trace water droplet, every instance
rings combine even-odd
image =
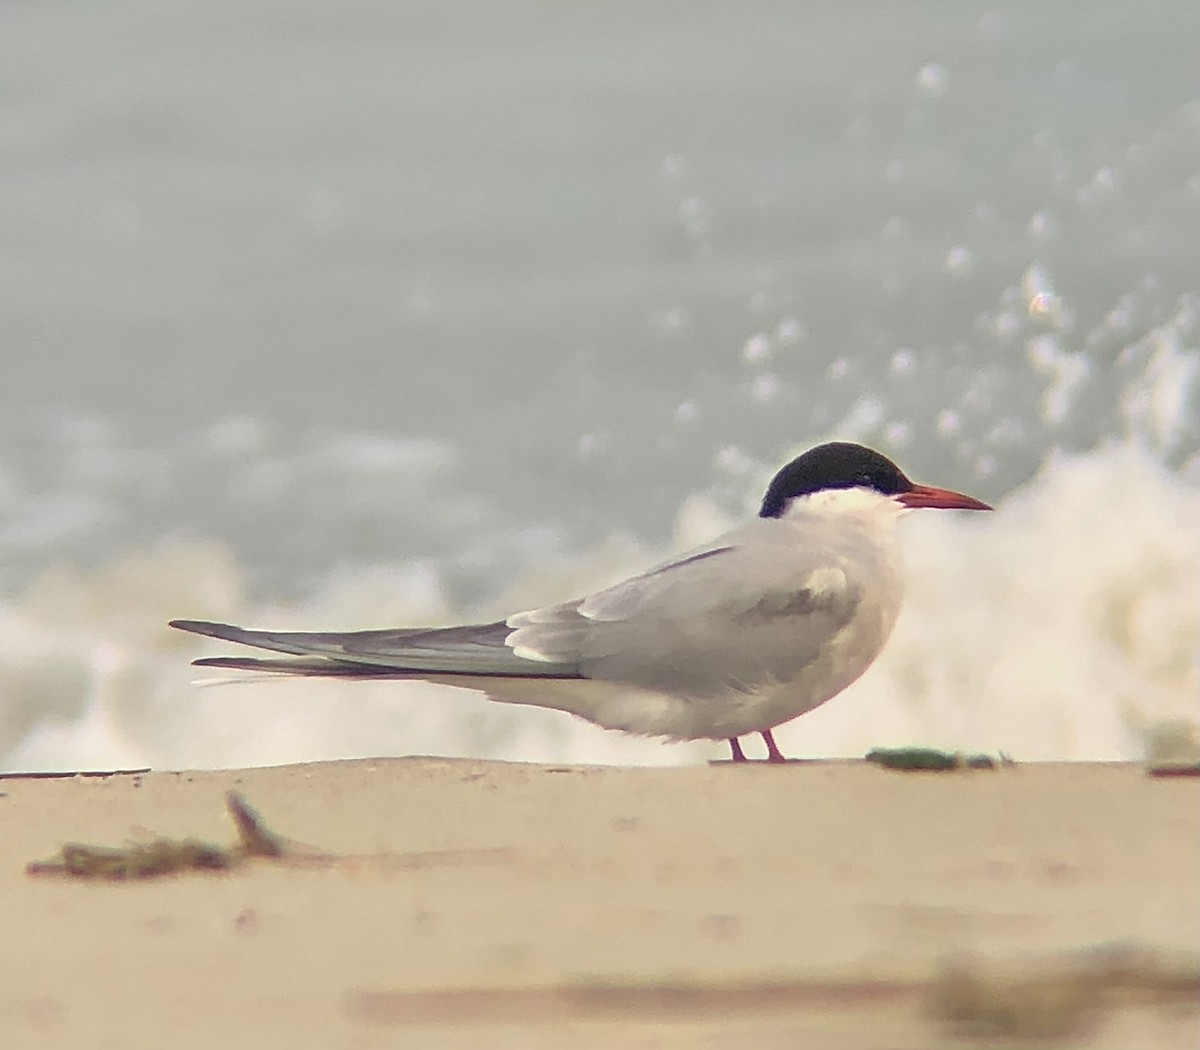
[[[664,310],[657,315],[658,324],[665,332],[676,332],[683,328],[689,319],[686,310],[681,307],[672,307]]]
[[[987,477],[995,473],[997,466],[997,462],[994,456],[985,454],[978,457],[974,465],[974,471],[977,477]]]
[[[774,399],[778,392],[780,383],[777,376],[772,373],[764,373],[754,378],[751,387],[751,395],[754,400],[760,403],[765,403]]]
[[[928,62],[917,71],[916,80],[918,88],[929,97],[939,98],[944,96],[948,87],[948,74],[946,68],[937,62]]]
[[[769,360],[773,351],[769,338],[765,334],[757,333],[746,340],[741,352],[743,359],[746,363],[756,363]]]
[[[708,234],[710,226],[708,209],[703,199],[697,196],[691,196],[682,200],[677,208],[680,221],[686,233],[695,238],[701,238]]]
[[[953,276],[960,277],[968,275],[974,267],[974,256],[965,246],[955,246],[947,252],[944,262],[944,269]]]
[[[916,353],[910,348],[904,347],[896,350],[890,360],[890,371],[897,376],[907,376],[912,374],[917,366]]]
[[[807,333],[805,326],[795,316],[788,316],[779,321],[776,328],[776,339],[780,346],[789,346],[796,345],[804,339]]]
[[[588,432],[579,437],[577,443],[577,451],[580,456],[586,457],[602,453],[606,444],[606,436],[596,432]]]
[[[699,408],[695,402],[689,400],[679,404],[675,410],[674,417],[677,423],[689,423],[695,420],[699,414]]]
[[[1008,339],[1014,337],[1021,330],[1021,321],[1019,316],[1011,311],[1004,310],[995,315],[992,324],[997,337]]]
[[[663,175],[670,179],[680,179],[688,173],[688,164],[685,157],[680,154],[674,153],[665,156],[661,163]]]
[[[958,413],[951,409],[944,409],[936,416],[935,427],[941,437],[948,437],[957,434],[961,428],[961,419]]]
[[[1028,226],[1029,232],[1032,236],[1038,239],[1046,239],[1054,233],[1056,224],[1050,215],[1043,211],[1038,211],[1031,216]]]

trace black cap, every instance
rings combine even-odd
[[[914,486],[910,479],[887,457],[869,448],[850,442],[831,442],[810,449],[783,467],[773,478],[766,492],[759,514],[763,517],[780,517],[793,498],[831,489],[866,488],[889,496],[911,491]]]

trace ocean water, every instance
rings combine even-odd
[[[0,769],[222,766],[358,755],[433,753],[559,761],[690,763],[723,749],[623,738],[554,713],[500,707],[463,692],[417,684],[247,680],[201,685],[190,658],[220,649],[164,628],[172,616],[324,629],[435,623],[502,614],[598,587],[750,514],[773,468],[810,443],[833,436],[863,441],[893,455],[916,479],[962,489],[997,504],[994,515],[913,514],[902,524],[910,579],[906,609],[889,648],[858,685],[778,734],[789,754],[846,755],[901,742],[1005,752],[1017,759],[1127,759],[1193,745],[1200,720],[1200,84],[1193,69],[1200,14],[1192,5],[748,4],[713,10],[683,3],[609,4],[592,11],[533,3],[114,3],[7,5],[0,20]]]

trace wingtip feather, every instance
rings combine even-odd
[[[190,633],[214,637],[222,637],[221,632],[234,630],[238,629],[230,625],[214,622],[183,619],[173,619],[168,622],[169,627]]]
[[[410,674],[401,669],[373,665],[344,663],[318,656],[287,659],[218,656],[198,658],[192,662],[193,666],[231,670],[263,672],[275,675],[282,675],[339,678],[387,678],[394,679],[410,677]]]

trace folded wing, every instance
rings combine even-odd
[[[196,665],[267,670],[309,675],[380,677],[417,677],[427,674],[450,674],[531,677],[578,677],[578,668],[569,662],[522,659],[506,642],[513,630],[503,622],[442,628],[391,629],[351,632],[286,632],[250,630],[232,625],[202,621],[176,620],[169,625],[188,632],[303,658],[299,660],[269,660],[234,657],[203,658]]]
[[[173,621],[172,627],[288,655],[294,660],[223,657],[197,660],[199,665],[276,671],[307,675],[366,677],[591,679],[682,697],[713,696],[731,691],[751,692],[765,683],[788,681],[814,659],[853,617],[863,597],[862,587],[837,565],[799,549],[777,523],[760,520],[706,547],[585,598],[516,614],[505,621],[443,628],[393,629],[352,632],[273,632],[200,621]]]

